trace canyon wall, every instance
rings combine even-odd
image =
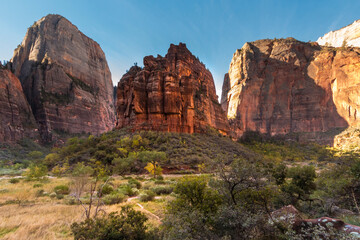
[[[306,43],[298,41],[292,38],[276,40],[263,40],[247,43],[233,55],[228,74],[225,78],[221,103],[227,114],[231,127],[231,132],[234,137],[241,137],[245,132],[254,131],[269,135],[289,135],[294,134],[301,137],[321,143],[333,145],[335,135],[350,126],[357,127],[360,122],[360,48],[341,48],[321,47],[316,43]]]
[[[117,95],[117,115],[118,119],[117,128],[131,126],[135,131],[140,129],[189,133],[205,131],[207,127],[212,127],[224,133],[228,132],[228,124],[225,115],[218,102],[213,78],[210,72],[187,48],[185,44],[180,43],[179,45],[171,45],[165,57],[157,56],[156,58],[152,56],[148,56],[144,58],[144,68],[133,66],[122,78],[118,84]]]
[[[0,64],[0,122],[1,126],[0,131],[0,142],[15,142],[25,137],[37,137],[37,126],[30,107],[23,92],[22,87],[18,78],[10,71],[4,68]]]
[[[87,133],[98,134],[112,129],[115,125],[115,109],[113,99],[113,89],[110,71],[104,53],[97,43],[80,32],[76,27],[63,17],[58,15],[48,15],[33,24],[28,30],[24,39],[15,51],[11,61],[12,69],[21,82],[25,94],[39,127],[39,131],[44,141],[52,141],[53,131],[68,133]]]

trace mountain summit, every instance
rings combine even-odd
[[[29,28],[23,41],[14,52],[12,60],[12,69],[21,82],[26,97],[29,102],[36,120],[39,126],[39,130],[43,140],[48,141],[52,139],[52,130],[70,133],[88,132],[93,134],[97,134],[113,129],[115,122],[115,118],[113,98],[113,89],[110,71],[104,53],[97,43],[83,34],[72,23],[62,16],[50,14],[36,22]]]
[[[351,24],[338,30],[329,32],[322,37],[321,37],[316,41],[321,45],[335,47],[347,46],[360,47],[360,20],[356,20],[358,21],[355,21]]]

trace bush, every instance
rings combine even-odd
[[[144,177],[138,176],[134,179],[141,181],[144,181],[145,180]]]
[[[114,191],[113,187],[107,184],[103,186],[101,190],[101,195],[107,195],[113,192]]]
[[[102,198],[104,203],[107,205],[118,204],[124,201],[126,197],[125,196],[125,195],[121,193],[114,192],[110,194],[105,196]]]
[[[56,198],[59,199],[59,200],[64,198],[64,195],[62,194],[56,194]]]
[[[145,191],[144,193],[140,194],[139,198],[141,202],[146,202],[154,200],[155,196],[155,193],[153,191],[149,190]]]
[[[37,197],[41,197],[45,195],[44,193],[46,192],[42,189],[40,189],[36,191],[35,196]]]
[[[54,198],[58,195],[54,192],[53,192],[49,194],[49,195],[50,198]]]
[[[163,195],[161,194],[165,195],[170,194],[173,192],[173,187],[171,186],[158,186],[151,189],[151,191],[152,191],[157,195]]]
[[[163,180],[156,180],[154,183],[158,185],[162,184],[166,184],[167,183]]]
[[[34,188],[38,188],[43,186],[43,184],[37,183],[38,184],[34,184],[33,187]]]
[[[138,195],[138,190],[137,188],[133,188],[129,185],[121,185],[118,189],[119,192],[130,197]]]
[[[31,164],[27,170],[24,174],[27,180],[31,181],[34,180],[40,180],[44,179],[47,173],[47,167],[43,165],[39,165]]]
[[[11,178],[13,179],[9,179],[9,183],[14,184],[21,182],[20,181],[20,179],[16,178]]]
[[[141,184],[138,180],[134,179],[129,179],[128,182],[129,185],[131,185],[131,187],[137,187],[135,188],[140,189],[142,185]]]
[[[70,205],[74,205],[78,204],[77,199],[73,197],[68,195],[69,196],[65,196],[64,198],[65,200],[65,204]]]
[[[151,232],[147,231],[145,223],[147,221],[147,217],[143,213],[136,211],[127,205],[126,207],[122,207],[120,213],[114,212],[108,215],[101,218],[92,219],[88,219],[83,222],[78,223],[74,223],[71,225],[71,229],[74,235],[74,240],[91,239],[130,239],[134,240],[139,239],[158,239],[157,237],[153,236]]]
[[[155,177],[157,178],[155,179],[160,180],[164,180],[164,177],[160,175],[159,175]]]
[[[66,185],[59,185],[55,187],[54,186],[54,191],[57,195],[61,194],[59,195],[68,195],[70,192],[69,187]]]

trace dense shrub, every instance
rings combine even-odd
[[[114,192],[110,194],[105,196],[102,198],[103,202],[107,205],[118,204],[124,201],[126,198],[124,194],[116,192]]]
[[[120,213],[114,212],[108,215],[101,218],[89,219],[83,222],[78,223],[74,223],[71,225],[71,229],[74,235],[74,240],[94,240],[117,239],[138,240],[142,240],[159,239],[154,236],[151,232],[147,230],[145,223],[147,221],[147,217],[143,213],[133,210],[131,207],[127,206],[121,209]]]
[[[154,200],[155,196],[155,193],[154,192],[150,190],[146,190],[145,192],[140,194],[139,196],[139,200],[143,202],[146,202]]]
[[[128,182],[128,184],[133,188],[135,188],[140,189],[142,185],[141,182],[138,181],[138,180],[131,178],[133,179],[129,179]]]
[[[54,192],[59,195],[68,195],[70,193],[69,186],[65,185],[59,185],[54,187]]]
[[[118,189],[118,192],[123,193],[123,194],[128,196],[131,197],[138,195],[138,190],[137,188],[133,188],[128,184],[124,185],[120,185]]]
[[[64,195],[62,194],[56,194],[56,198],[59,199],[59,200],[64,198]]]
[[[103,186],[102,185],[101,194],[102,195],[107,195],[113,192],[114,190],[112,186],[107,184]]]
[[[151,192],[152,191],[157,195],[162,195],[171,194],[173,191],[173,187],[171,186],[156,186],[158,187],[151,188]]]
[[[154,181],[154,183],[160,185],[161,184],[165,184],[167,183],[163,180],[158,180]]]
[[[20,181],[20,179],[16,178],[11,178],[13,179],[9,179],[9,183],[14,184],[21,182]]]
[[[35,195],[36,197],[40,197],[44,196],[45,191],[42,189],[40,189],[36,191]]]

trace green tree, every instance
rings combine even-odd
[[[290,178],[290,182],[284,183],[281,187],[282,190],[290,195],[292,199],[292,204],[296,204],[299,200],[306,201],[310,200],[310,195],[316,190],[316,186],[315,182],[316,176],[315,168],[312,166],[305,166],[301,167],[294,167],[289,169],[288,172],[287,177]]]
[[[45,179],[46,175],[48,171],[47,167],[44,165],[38,164],[40,165],[35,164],[31,164],[28,169],[24,172],[24,176],[25,176],[27,180],[37,180],[37,181]]]
[[[138,158],[143,162],[147,163],[151,163],[150,164],[147,170],[150,172],[148,173],[152,173],[155,178],[156,176],[157,175],[161,175],[161,168],[160,164],[164,162],[166,159],[166,153],[162,152],[154,151],[143,151],[138,154]]]

